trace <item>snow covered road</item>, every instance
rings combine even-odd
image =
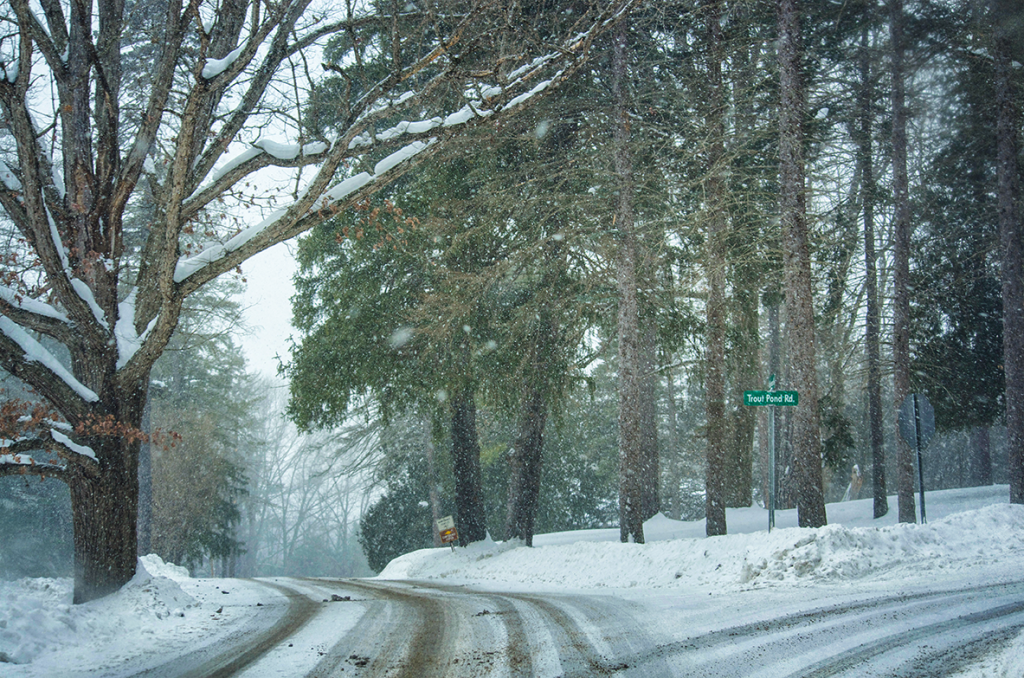
[[[849,596],[833,605],[803,598],[803,605],[786,604],[776,591],[751,591],[694,601],[682,592],[658,596],[497,592],[429,582],[387,582],[368,580],[276,580],[265,584],[287,592],[292,605],[277,625],[253,636],[247,646],[223,643],[223,655],[211,657],[208,650],[184,655],[180,660],[137,674],[143,676],[331,676],[449,678],[495,676],[563,678],[597,676],[647,677],[680,676],[766,678],[825,676],[949,676],[1003,649],[1024,630],[1024,581],[951,589]]]
[[[826,676],[867,676],[920,677],[951,676],[970,667],[984,657],[998,654],[1024,630],[1024,581],[941,591],[932,590],[885,595],[861,596],[833,604],[816,605],[776,615],[776,596],[742,595],[746,603],[718,601],[721,607],[705,611],[716,620],[696,633],[677,630],[677,641],[660,646],[657,653],[670,657],[671,670],[664,675],[768,678]]]
[[[709,676],[780,678],[792,676],[955,676],[959,678],[1024,678],[1024,507],[1006,504],[1006,486],[935,492],[929,500],[929,524],[897,524],[894,516],[872,520],[870,499],[829,505],[830,526],[811,530],[789,527],[796,515],[778,514],[780,528],[766,533],[763,509],[731,510],[728,537],[703,538],[703,525],[656,517],[646,523],[647,545],[618,543],[618,529],[539,535],[533,548],[487,541],[456,549],[425,549],[396,558],[376,579],[198,579],[152,555],[141,559],[138,576],[116,594],[84,605],[72,605],[70,579],[0,580],[0,675],[4,678],[105,678],[378,676]]]

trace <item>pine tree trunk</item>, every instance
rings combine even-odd
[[[778,431],[780,422],[778,417],[774,417],[774,431],[772,431],[771,419],[768,415],[768,408],[760,407],[758,411],[758,434],[761,462],[761,479],[764,504],[766,508],[770,508],[771,495],[778,493],[778,466],[776,462],[775,487],[772,487],[771,458],[771,438],[774,434],[777,448],[779,440]],[[771,375],[779,376],[781,361],[781,333],[780,312],[781,294],[776,288],[765,292],[762,303],[766,306],[769,342],[767,341],[765,362],[769,371],[762,380],[762,384],[766,384]]]
[[[630,137],[628,81],[629,67],[627,21],[619,22],[614,40],[612,85],[616,116],[614,135],[614,164],[619,195],[614,224],[618,237],[617,268],[618,314],[619,406],[619,512],[621,541],[643,543],[642,492],[642,415],[641,406],[639,309],[637,282],[638,245],[634,231],[633,199],[634,185]]]
[[[682,447],[678,430],[678,409],[675,391],[675,387],[671,368],[666,373],[666,382],[668,414],[668,469],[664,494],[666,505],[662,509],[663,513],[672,519],[680,520],[682,515]]]
[[[706,222],[707,238],[707,276],[708,294],[706,311],[707,329],[705,359],[705,411],[707,436],[705,489],[706,533],[709,537],[727,533],[726,515],[727,452],[726,447],[727,428],[725,414],[725,256],[727,223],[724,208],[724,182],[722,177],[724,152],[724,102],[721,67],[723,57],[721,20],[722,0],[707,0],[705,11],[707,62],[709,96],[706,126],[708,130],[709,148],[706,166],[708,177],[706,182],[707,208]]]
[[[857,158],[861,180],[861,193],[864,231],[866,312],[865,319],[865,349],[867,365],[867,390],[872,466],[873,498],[873,515],[876,519],[888,514],[888,507],[885,468],[884,431],[881,390],[880,321],[874,229],[875,180],[873,171],[872,114],[873,91],[867,28],[862,34],[860,56],[860,90],[858,94],[858,109],[859,125],[857,143]]]
[[[1019,198],[1018,140],[1019,114],[1017,110],[1010,55],[1009,39],[997,19],[995,33],[997,126],[998,162],[998,200],[1001,250],[1002,255],[1003,337],[1008,464],[1011,503],[1024,504],[1024,258],[1022,252]],[[1009,3],[1001,2],[996,4],[1002,12],[1009,12]]]
[[[892,113],[892,149],[894,208],[894,248],[893,357],[895,406],[897,410],[910,393],[910,369],[909,338],[910,328],[909,257],[911,230],[909,211],[906,122],[903,62],[903,0],[889,0],[892,85],[891,99]],[[909,445],[897,434],[897,472],[898,518],[900,522],[916,522],[916,508],[914,494],[914,454]]]
[[[641,334],[640,357],[640,373],[641,448],[641,512],[642,520],[646,521],[661,511],[660,492],[660,452],[658,438],[656,353],[656,333],[653,323],[649,320],[644,322]]]
[[[476,423],[476,411],[474,395],[472,389],[465,389],[452,401],[452,415],[451,430],[453,457],[453,473],[455,481],[455,498],[459,541],[463,545],[486,539],[486,514],[483,500],[479,444]]]
[[[805,199],[803,144],[804,93],[801,77],[802,48],[798,0],[778,0],[780,80],[780,197],[786,301],[790,343],[790,370],[793,389],[799,393],[800,403],[792,414],[793,422],[794,473],[797,493],[798,522],[801,527],[821,527],[827,522],[823,495],[813,299]]]
[[[757,412],[758,408],[743,406],[743,391],[752,388],[760,388],[757,358],[759,333],[758,296],[756,291],[760,277],[745,263],[734,264],[733,303],[737,340],[734,346],[732,366],[732,408],[729,414],[729,445],[727,465],[728,470],[726,493],[726,505],[733,508],[749,507],[752,501],[753,477],[753,451]]]
[[[1022,251],[1021,213],[1019,203],[1018,135],[1019,121],[1011,60],[1009,39],[1002,19],[1010,15],[1012,4],[1009,0],[997,0],[994,7],[995,43],[996,86],[998,163],[998,200],[1000,235],[1002,255],[1003,337],[1008,466],[1011,503],[1024,504],[1024,258]]]
[[[527,546],[532,546],[535,518],[539,494],[542,467],[543,437],[547,414],[543,390],[531,385],[525,395],[519,422],[519,429],[513,444],[513,450],[509,460],[509,491],[505,532],[505,540],[523,539]]]

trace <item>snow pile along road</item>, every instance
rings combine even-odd
[[[117,640],[122,642],[136,635],[143,644],[146,636],[152,634],[154,626],[167,627],[183,620],[186,610],[196,606],[196,600],[182,590],[178,583],[169,577],[188,578],[187,569],[166,565],[155,555],[139,560],[135,577],[117,593],[89,604],[75,606],[71,604],[73,582],[69,579],[24,579],[12,582],[0,581],[0,661],[18,664],[28,663],[59,648],[65,650],[80,648],[87,654],[97,644]]]
[[[645,524],[646,545],[593,541],[544,546],[544,536],[537,537],[534,549],[511,543],[481,542],[464,549],[424,549],[394,559],[378,577],[382,579],[436,579],[499,587],[602,588],[691,588],[724,591],[790,584],[801,585],[861,580],[884,581],[962,573],[982,567],[1010,568],[1024,560],[1024,505],[998,504],[951,514],[927,524],[894,524],[877,527],[849,527],[838,523],[817,529],[788,528],[719,537],[662,539],[665,534],[675,532],[679,523],[657,515]]]

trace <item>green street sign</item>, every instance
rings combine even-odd
[[[797,406],[799,401],[798,391],[771,391],[751,390],[744,392],[744,405],[751,406]]]

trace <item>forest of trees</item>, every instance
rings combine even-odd
[[[481,130],[345,214],[318,226],[300,241],[294,324],[300,330],[290,365],[291,417],[304,429],[315,430],[366,417],[397,433],[411,413],[430,424],[417,453],[386,453],[387,490],[364,519],[364,545],[372,532],[396,543],[370,559],[377,568],[402,551],[430,544],[430,519],[453,512],[466,542],[492,536],[530,541],[549,502],[574,483],[550,467],[583,454],[618,464],[616,493],[593,496],[591,525],[618,523],[623,540],[643,541],[642,522],[660,510],[673,517],[706,517],[708,535],[726,533],[725,508],[767,502],[767,417],[742,403],[744,390],[764,389],[769,375],[800,395],[800,407],[778,410],[778,505],[798,508],[801,526],[826,524],[825,502],[847,497],[852,475],[859,474],[880,518],[896,493],[900,520],[915,521],[915,460],[896,436],[896,410],[908,393],[923,393],[935,404],[940,437],[927,454],[926,485],[933,488],[999,482],[1020,485],[1020,448],[1007,407],[1015,349],[1003,343],[1004,307],[1013,310],[1014,250],[999,239],[1020,217],[1001,214],[1001,143],[1017,144],[1022,13],[1008,4],[975,2],[806,3],[711,1],[643,4],[598,41],[587,70],[502,128]],[[566,435],[586,411],[612,400],[603,447],[592,451]],[[319,124],[331,124],[325,102],[349,75],[338,70],[311,113]],[[1009,59],[1009,99],[997,99],[999,58]],[[617,517],[609,522],[599,507],[618,501]],[[413,524],[416,536],[388,538]],[[496,464],[502,471],[498,485],[487,474]]]
[[[769,374],[800,395],[801,407],[777,413],[779,506],[799,508],[801,525],[825,524],[824,501],[843,498],[856,471],[878,518],[889,511],[888,494],[897,494],[901,520],[914,520],[914,461],[896,436],[895,411],[909,392],[925,393],[934,403],[941,432],[924,468],[929,489],[997,481],[1019,484],[1019,450],[1006,406],[1015,350],[1002,341],[1015,253],[1000,241],[1000,112],[996,98],[999,39],[1007,59],[1021,55],[1021,13],[1008,5],[961,2],[815,4],[711,1],[641,5],[598,42],[587,71],[499,130],[485,129],[346,214],[315,227],[300,243],[294,322],[300,333],[290,366],[293,420],[315,430],[366,416],[390,428],[411,411],[433,423],[418,455],[389,456],[391,483],[363,526],[379,533],[415,521],[419,532],[386,555],[429,544],[430,516],[453,511],[466,541],[481,539],[481,523],[497,538],[531,540],[538,513],[566,484],[548,465],[579,454],[580,446],[562,435],[584,411],[612,397],[616,432],[595,455],[618,464],[617,517],[624,540],[643,541],[642,522],[659,510],[681,518],[684,496],[701,495],[708,534],[726,534],[725,508],[767,502],[766,423],[742,403],[743,390],[764,388]],[[488,482],[492,443],[501,447],[503,483]],[[1016,88],[1003,104],[1014,117],[1021,101]],[[426,474],[448,494],[430,492]],[[1011,144],[1021,124],[1012,116]]]
[[[776,412],[778,506],[797,508],[801,527],[827,523],[826,502],[843,498],[856,467],[880,517],[895,493],[900,520],[914,521],[915,459],[896,436],[896,411],[908,393],[927,394],[941,432],[924,468],[928,488],[1007,482],[1011,502],[1024,503],[1024,299],[1018,177],[1024,13],[1012,0],[901,0],[811,3],[804,0],[473,2],[382,0],[318,9],[306,0],[219,2],[14,0],[0,12],[0,193],[0,366],[6,373],[0,449],[0,506],[27,521],[3,521],[2,569],[25,572],[36,543],[56,543],[50,571],[73,559],[76,603],[107,594],[131,578],[139,551],[232,574],[351,574],[380,568],[397,553],[433,543],[432,520],[452,514],[463,544],[487,538],[524,540],[549,530],[618,526],[623,541],[644,542],[643,522],[660,511],[673,518],[706,519],[708,535],[727,534],[726,508],[767,502],[769,423],[763,409],[743,406],[743,391],[765,389],[770,374],[801,403]],[[283,367],[290,393],[249,374],[236,344],[238,265],[262,249],[299,235],[293,351]]]

